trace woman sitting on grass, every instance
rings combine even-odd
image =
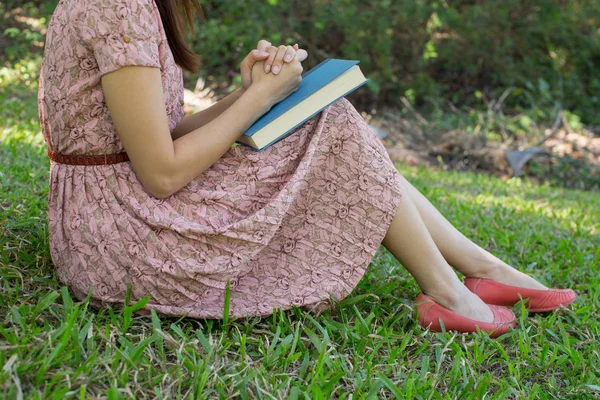
[[[60,280],[81,300],[92,290],[92,305],[123,304],[129,286],[134,300],[149,297],[146,307],[166,315],[222,319],[228,283],[231,317],[266,316],[277,310],[300,306],[317,312],[348,295],[359,282],[381,242],[415,278],[422,291],[417,299],[419,323],[433,330],[448,329],[464,332],[487,331],[495,337],[516,326],[514,314],[507,308],[527,297],[530,311],[549,311],[573,302],[574,291],[550,289],[483,250],[455,229],[394,167],[383,145],[352,105],[343,97],[294,130],[289,136],[260,152],[233,144],[252,123],[298,87],[307,52],[297,46],[272,46],[262,39],[241,63],[242,87],[204,111],[184,116],[182,68],[194,72],[198,65],[183,37],[185,16],[191,17],[196,0],[181,0],[185,13],[171,0],[61,0],[50,20],[39,86],[39,117],[52,161],[48,212],[51,253]],[[452,266],[467,277],[464,283],[459,280]]]

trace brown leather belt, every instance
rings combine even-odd
[[[103,165],[114,164],[124,162],[129,160],[127,153],[123,152],[114,154],[94,155],[68,155],[56,153],[49,148],[48,149],[48,155],[51,160],[57,163],[72,165]]]

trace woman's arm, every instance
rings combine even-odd
[[[175,140],[204,125],[210,122],[228,108],[244,94],[245,90],[240,88],[206,109],[190,115],[185,115],[175,128],[171,133],[172,139]]]
[[[296,56],[298,61],[303,61],[309,56],[305,49],[300,49],[296,43],[294,46],[286,46],[282,45],[277,47],[271,45],[271,43],[265,40],[260,40],[257,44],[257,48],[249,53],[245,58],[240,65],[242,80],[242,87],[205,110],[189,115],[184,116],[175,128],[171,134],[173,141],[210,122],[228,108],[239,99],[252,83],[251,79],[254,63],[264,60],[265,73],[269,73],[273,65],[275,75],[282,68],[284,63],[292,62]]]
[[[168,120],[164,104],[164,97],[159,68],[140,66],[127,66],[102,76],[102,84],[106,103],[117,132],[128,155],[136,175],[146,190],[156,197],[164,199],[180,189],[219,159],[251,124],[269,109],[270,105],[265,99],[261,99],[255,91],[247,92],[217,117],[174,141],[169,134]]]
[[[295,62],[286,65],[278,75],[262,72],[262,62],[252,69],[252,84],[237,100],[211,121],[175,140],[170,137],[160,72],[160,68],[140,66],[127,66],[103,75],[101,81],[107,106],[117,132],[128,155],[136,175],[146,190],[156,197],[165,198],[176,192],[215,163],[252,124],[275,104],[296,90],[301,80],[302,66],[295,58]]]

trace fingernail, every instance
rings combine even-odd
[[[273,66],[273,73],[276,74],[279,72],[279,67],[277,66]]]
[[[262,51],[258,54],[261,56],[266,56],[270,54],[267,52]]]
[[[266,72],[268,73],[271,69],[271,65],[267,65],[266,68]]]
[[[285,61],[288,62],[291,60],[291,54],[290,56],[289,54],[285,56]]]

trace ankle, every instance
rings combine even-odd
[[[464,274],[466,278],[478,278],[493,279],[498,276],[507,272],[507,268],[511,268],[509,266],[501,262],[486,262],[479,264],[477,268],[473,268],[473,270],[468,272]]]
[[[423,289],[423,293],[432,299],[437,303],[441,305],[446,308],[454,308],[460,301],[461,296],[459,288],[453,288],[446,287],[442,288],[436,288],[428,290]]]

